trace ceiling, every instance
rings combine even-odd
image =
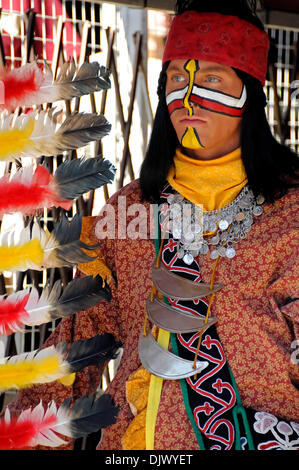
[[[273,25],[284,26],[299,29],[299,0],[258,0],[262,7],[258,9],[258,13],[264,23]],[[112,3],[117,5],[143,9],[145,8],[154,9],[171,13],[174,11],[175,0],[104,0],[107,3]],[[102,3],[103,0],[94,0],[94,3]]]
[[[151,8],[155,9],[173,11],[175,3],[175,0],[104,0],[105,2],[123,5],[140,8]],[[266,10],[275,10],[279,11],[288,12],[299,13],[299,0],[260,0]],[[103,0],[96,0],[95,3],[102,3]]]
[[[290,12],[297,13],[299,14],[299,0],[263,0],[263,2],[265,9],[270,10],[274,10],[286,12]]]

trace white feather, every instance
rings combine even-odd
[[[30,418],[31,414],[31,409],[29,409],[31,408],[27,409],[21,412],[21,413],[18,417],[17,422],[20,423],[25,421]]]
[[[51,318],[49,314],[49,310],[50,306],[48,297],[46,293],[50,290],[46,287],[44,288],[40,297],[37,290],[34,286],[31,290],[29,297],[26,304],[25,308],[29,316],[26,319],[26,325],[30,326],[43,324],[48,322]]]
[[[6,407],[4,415],[4,422],[8,424],[12,421],[11,420],[10,411],[8,407]]]
[[[68,442],[60,438],[56,433],[73,438],[81,437],[102,427],[106,427],[110,424],[115,423],[118,408],[113,405],[109,396],[103,397],[99,397],[95,402],[94,395],[89,397],[85,396],[80,398],[73,404],[72,397],[67,398],[58,408],[55,400],[53,400],[44,408],[41,401],[35,408],[26,410],[21,413],[17,420],[17,424],[28,422],[29,426],[35,434],[31,436],[30,441],[23,444],[29,447],[34,447],[39,445],[43,445],[49,447],[57,447]],[[10,419],[8,413],[6,419]]]
[[[38,445],[42,445],[50,447],[57,447],[68,442],[66,442],[55,434],[51,429],[46,421],[53,415],[57,417],[57,408],[55,402],[51,401],[45,411],[41,401],[35,408],[25,410],[20,414],[17,420],[18,424],[28,420],[33,421],[37,430],[37,433],[31,440],[28,444],[29,447],[34,447]]]
[[[37,91],[23,92],[21,97],[16,98],[12,96],[10,100],[0,104],[0,109],[14,109],[19,106],[25,106],[38,105],[44,103],[52,103],[59,100],[71,99],[76,96],[78,97],[96,91],[109,88],[110,84],[109,77],[107,71],[96,62],[84,62],[81,66],[77,66],[74,61],[63,63],[56,80],[53,80],[53,75],[50,67],[45,63],[43,72],[39,67],[36,62],[29,63],[7,72],[5,70],[1,72],[0,77],[4,83],[10,80],[10,76],[19,81],[21,90],[23,82],[28,82],[28,77],[35,86]]]
[[[42,420],[45,414],[43,406],[41,400],[40,403],[33,409],[31,413],[31,417],[35,420],[39,422]]]

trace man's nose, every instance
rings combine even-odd
[[[189,116],[193,115],[194,113],[193,109],[194,103],[190,100],[192,93],[193,88],[195,81],[195,74],[198,69],[198,65],[196,60],[192,59],[186,63],[185,68],[188,71],[189,75],[189,83],[187,91],[185,97],[183,101],[184,106],[187,108]]]

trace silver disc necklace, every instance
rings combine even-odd
[[[262,205],[265,200],[263,196],[255,197],[252,191],[246,185],[237,197],[229,204],[218,210],[204,211],[201,206],[193,203],[184,198],[181,194],[177,193],[170,194],[167,198],[168,207],[163,209],[163,213],[160,212],[161,224],[168,218],[166,229],[178,241],[177,246],[177,256],[182,259],[188,265],[192,264],[195,257],[200,254],[204,255],[210,252],[210,258],[215,259],[219,256],[233,259],[236,255],[235,244],[241,239],[245,238],[253,224],[255,216],[260,216],[263,211]]]

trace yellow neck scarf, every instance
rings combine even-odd
[[[200,160],[191,158],[183,154],[181,150],[177,149],[174,159],[174,163],[170,169],[167,179],[171,186],[188,200],[196,204],[202,204],[204,210],[209,211],[219,209],[232,202],[240,192],[247,182],[247,178],[241,157],[241,147],[222,157],[212,160]]]

